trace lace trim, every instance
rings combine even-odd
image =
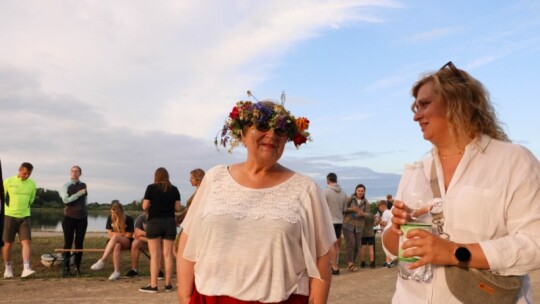
[[[202,213],[203,218],[208,215],[230,215],[236,219],[249,218],[257,220],[261,219],[284,220],[290,223],[296,223],[300,221],[299,210],[301,206],[301,196],[305,193],[309,183],[309,179],[299,174],[295,174],[290,178],[281,184],[272,188],[262,189],[252,189],[241,186],[232,178],[226,168],[224,167],[217,170],[216,174],[211,177],[211,190],[208,197],[209,201]]]

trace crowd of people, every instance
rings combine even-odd
[[[142,205],[145,212],[135,223],[118,202],[113,203],[106,227],[110,236],[103,255],[90,269],[101,270],[111,254],[115,271],[108,278],[113,281],[120,277],[119,255],[122,250],[132,250],[132,264],[127,276],[138,275],[139,249],[146,245],[150,253],[150,283],[138,290],[151,293],[158,292],[158,281],[162,266],[164,270],[165,291],[172,291],[173,261],[175,256],[179,303],[326,303],[333,275],[339,275],[341,239],[345,240],[346,271],[355,272],[364,267],[376,267],[374,251],[375,234],[379,227],[386,257],[382,267],[392,267],[397,257],[410,262],[405,268],[411,271],[428,265],[433,274],[422,282],[398,275],[393,303],[462,303],[467,296],[491,302],[509,299],[508,303],[532,303],[532,293],[528,273],[540,266],[540,164],[533,154],[522,146],[511,143],[496,116],[487,91],[478,80],[449,62],[437,71],[424,75],[412,88],[413,120],[418,123],[424,138],[433,144],[433,150],[421,160],[422,174],[428,182],[434,197],[418,210],[409,199],[414,191],[411,174],[403,174],[394,199],[391,195],[372,206],[366,197],[366,185],[358,184],[351,196],[344,192],[335,173],[328,173],[324,190],[310,178],[280,164],[285,145],[291,141],[297,148],[311,139],[308,118],[294,116],[280,103],[268,101],[240,101],[232,109],[215,144],[232,149],[242,145],[247,149],[246,159],[238,163],[216,166],[205,172],[199,169],[191,172],[191,181],[196,190],[187,203],[189,208],[175,218],[180,209],[180,192],[171,184],[166,168],[158,168],[154,175],[154,182],[147,187]],[[22,278],[34,275],[29,263],[31,251],[30,208],[35,196],[35,184],[30,178],[33,166],[23,162],[17,175],[3,181],[3,255],[5,267],[4,278],[13,278],[11,251],[16,234],[21,239],[23,262]],[[87,185],[79,180],[83,170],[78,166],[72,166],[70,181],[64,185],[62,198],[66,206],[62,223],[65,236],[63,276],[71,276],[69,256],[74,251],[75,272],[79,274],[87,222],[86,202],[88,194]],[[488,295],[485,290],[470,288],[465,295],[452,289],[449,273],[457,273],[458,281],[468,282],[473,270],[488,270],[501,281],[515,277],[519,282],[512,293],[493,287]],[[432,229],[402,229],[418,220],[421,215]],[[177,235],[176,226],[181,224],[181,232]]]
[[[337,240],[333,246],[333,251],[331,261],[332,275],[340,275],[339,264],[339,254],[342,236],[346,244],[346,253],[347,267],[350,272],[356,272],[358,267],[363,268],[367,267],[376,268],[375,253],[375,234],[380,231],[380,227],[385,227],[388,221],[390,214],[387,206],[393,204],[392,195],[388,194],[386,200],[379,200],[376,204],[376,210],[373,210],[372,205],[366,198],[366,187],[362,184],[357,185],[353,194],[349,196],[344,192],[338,182],[337,174],[332,172],[328,174],[326,178],[327,186],[324,192],[325,196],[331,215],[335,233]],[[394,261],[389,258],[381,265],[388,268],[394,267]],[[369,262],[366,264],[366,254],[369,258]],[[356,263],[357,258],[361,264]]]

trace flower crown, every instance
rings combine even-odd
[[[230,113],[222,129],[215,138],[214,143],[216,147],[223,146],[223,147],[230,146],[228,152],[231,153],[234,148],[240,144],[244,128],[254,125],[256,126],[264,124],[270,128],[284,130],[287,141],[292,141],[297,149],[303,144],[312,140],[308,131],[309,125],[309,120],[304,117],[295,118],[291,113],[284,108],[285,94],[281,94],[281,104],[276,104],[270,101],[264,101],[260,102],[252,95],[250,91],[247,91],[248,96],[253,98],[258,102],[244,101],[238,101]],[[218,137],[220,138],[218,143]]]

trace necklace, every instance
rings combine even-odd
[[[444,161],[445,159],[446,161],[447,157],[454,156],[458,156],[462,155],[463,152],[461,151],[459,152],[450,154],[442,155],[442,154],[440,155]]]

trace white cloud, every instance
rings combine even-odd
[[[31,1],[0,1],[0,112],[2,123],[9,131],[4,134],[2,156],[5,177],[13,175],[22,161],[31,161],[35,166],[33,177],[41,188],[58,189],[67,180],[69,167],[78,163],[83,169],[83,178],[90,186],[90,199],[105,202],[117,198],[126,203],[141,196],[145,186],[152,182],[153,171],[159,166],[166,166],[184,194],[192,192],[187,180],[187,172],[196,167],[207,169],[215,164],[241,161],[243,154],[216,153],[212,140],[235,100],[244,97],[244,92],[270,78],[281,57],[301,42],[316,36],[326,29],[337,28],[358,22],[381,22],[372,9],[379,7],[397,7],[394,1],[251,1],[193,1],[127,2],[63,1],[45,2]],[[309,172],[318,166],[294,160],[295,168]]]
[[[0,63],[9,62],[19,67],[29,67],[40,75],[40,84],[44,91],[56,94],[67,94],[94,105],[112,125],[141,129],[164,129],[177,133],[203,136],[214,130],[214,121],[229,108],[222,102],[241,97],[246,88],[256,86],[270,75],[278,58],[300,41],[316,36],[320,30],[333,26],[362,21],[374,22],[374,14],[362,9],[372,7],[389,7],[397,5],[391,1],[274,1],[253,3],[249,1],[229,2],[216,1],[144,2],[126,4],[122,2],[100,4],[93,1],[58,1],[53,3],[5,1],[0,23],[4,43],[13,47],[0,52]]]

